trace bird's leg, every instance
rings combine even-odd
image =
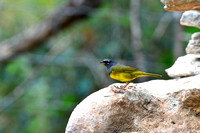
[[[125,83],[127,84],[121,88],[124,89],[125,89],[131,81]]]

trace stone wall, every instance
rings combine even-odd
[[[199,74],[200,74],[200,32],[199,32],[192,34],[191,41],[190,39],[187,48],[186,46],[186,51],[187,55],[180,57],[177,60],[174,64],[173,66],[166,70],[166,71],[170,77],[184,77],[193,76]],[[161,0],[165,5],[165,9],[172,11],[185,11],[182,15],[180,22],[181,25],[190,26],[198,28],[200,28],[200,1],[198,0]]]

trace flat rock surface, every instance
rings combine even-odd
[[[200,78],[200,74],[195,76],[186,78],[169,80],[155,80],[147,82],[136,84],[130,84],[124,91],[119,88],[125,84],[118,84],[120,83],[113,84],[94,93],[90,95],[81,102],[74,110],[71,115],[66,128],[66,133],[71,133],[69,132],[78,133],[99,132],[105,133],[128,132],[186,132],[195,132],[200,130],[200,84],[199,80]]]
[[[176,60],[172,67],[169,68],[165,70],[170,77],[186,77],[195,75],[200,74],[200,55],[192,54],[187,54],[187,55],[180,57]]]
[[[195,27],[200,28],[200,11],[190,10],[191,11],[187,11],[183,13],[181,18],[180,21],[181,26],[182,25]]]

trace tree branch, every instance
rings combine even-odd
[[[0,62],[4,63],[7,62],[21,54],[25,52],[33,49],[43,44],[43,42],[50,38],[50,37],[54,36],[58,33],[65,28],[69,27],[74,23],[80,20],[86,19],[96,8],[100,6],[100,0],[71,0],[69,3],[62,7],[51,16],[45,20],[45,21],[38,25],[30,28],[22,33],[16,36],[12,37],[12,38],[1,43],[0,44]]]

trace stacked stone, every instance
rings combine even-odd
[[[187,55],[180,57],[177,59],[173,66],[165,70],[170,77],[184,77],[193,76],[199,74],[200,74],[200,32],[197,32],[193,34],[190,41],[189,42],[187,48],[186,46],[186,51]],[[165,9],[171,11],[179,11],[184,12],[180,20],[180,24],[182,25],[195,27],[200,28],[200,0],[161,0],[161,2],[165,4]]]

